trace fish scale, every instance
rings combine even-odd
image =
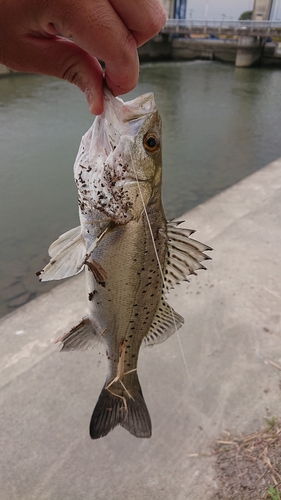
[[[39,274],[41,282],[73,276],[85,268],[89,315],[59,339],[63,350],[84,350],[93,348],[98,342],[103,343],[108,360],[108,371],[104,385],[93,412],[90,424],[90,435],[94,439],[104,436],[119,424],[138,438],[151,437],[151,421],[138,378],[137,365],[141,345],[153,345],[164,341],[183,325],[184,319],[168,305],[165,295],[175,285],[200,269],[205,269],[201,262],[209,258],[204,252],[211,248],[189,237],[195,231],[179,228],[179,222],[166,222],[161,195],[162,185],[161,120],[152,94],[146,94],[126,103],[105,90],[105,112],[97,117],[89,131],[83,136],[74,166],[74,176],[78,192],[80,226],[61,235],[49,248],[50,262]]]

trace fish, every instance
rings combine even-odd
[[[203,261],[210,258],[205,252],[212,248],[190,237],[195,231],[180,227],[181,221],[167,221],[162,204],[162,152],[161,119],[152,93],[147,93],[127,102],[113,95],[106,89],[104,95],[104,112],[95,118],[93,125],[82,138],[74,166],[74,176],[78,194],[80,225],[60,236],[49,248],[50,262],[38,274],[41,281],[57,280],[75,275],[85,270],[89,314],[75,327],[58,339],[64,351],[93,349],[100,341],[104,346],[108,362],[108,374],[90,420],[90,437],[95,439],[105,436],[119,424],[137,438],[150,438],[152,431],[151,420],[138,377],[137,366],[141,345],[149,346],[163,342],[183,325],[185,319],[167,303],[166,295],[175,285],[200,269],[204,269]]]

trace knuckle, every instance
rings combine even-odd
[[[150,23],[148,26],[150,36],[153,36],[159,33],[159,32],[166,22],[167,17],[165,12],[164,9],[160,8],[161,9],[157,9],[157,10],[151,18]]]
[[[63,61],[61,69],[61,78],[79,86],[81,85],[81,70],[79,62],[77,57],[72,55],[69,56],[69,57],[64,60]]]
[[[121,45],[119,51],[119,55],[122,60],[126,61],[134,59],[137,53],[137,43],[135,38],[132,34],[132,33],[128,32],[127,36],[122,40]]]

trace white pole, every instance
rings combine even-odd
[[[209,0],[205,0],[205,11],[204,18],[206,22],[208,18],[208,10]]]

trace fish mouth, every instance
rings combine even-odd
[[[105,89],[104,104],[104,112],[102,116],[104,117],[104,132],[110,140],[112,147],[112,149],[118,145],[121,136],[125,135],[134,138],[138,133],[146,118],[157,111],[153,93],[148,93],[140,96],[130,101],[124,102],[120,97],[114,97],[108,89]]]
[[[113,166],[116,162],[118,170],[119,157],[121,165],[131,164],[130,148],[147,118],[157,112],[153,93],[147,93],[127,102],[118,97],[114,97],[110,91],[105,88],[104,93],[104,112],[95,119],[94,124],[83,137],[80,148],[75,163],[75,171],[80,169],[80,165],[84,165],[91,166],[91,172],[102,172],[106,164]],[[134,174],[134,169],[130,169],[128,173],[128,178],[124,179],[127,184],[135,182],[149,181],[149,179],[137,178]]]
[[[112,114],[114,114],[120,127],[120,123],[127,124],[132,121],[138,120],[141,118],[145,119],[147,115],[154,113],[157,109],[154,99],[154,94],[150,92],[142,95],[130,101],[124,102],[121,98],[113,96],[111,92],[106,88],[104,93],[105,97],[105,110],[104,114],[106,119],[113,119]]]

